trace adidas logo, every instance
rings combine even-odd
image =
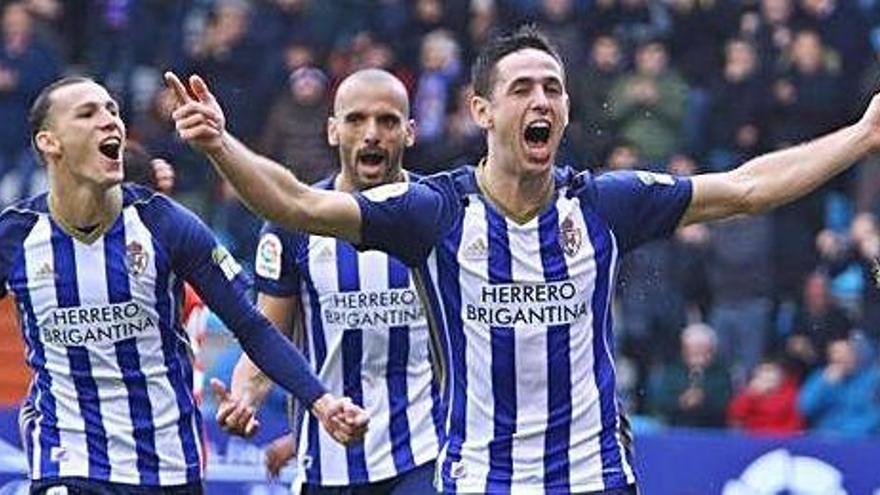
[[[54,278],[55,274],[54,270],[52,266],[49,262],[44,262],[38,269],[35,274],[35,279],[41,279]]]
[[[484,260],[488,258],[488,248],[485,238],[479,237],[468,245],[463,252],[463,258],[471,260]]]
[[[326,261],[330,261],[335,260],[334,251],[330,246],[324,244],[315,255],[314,260],[319,262]]]

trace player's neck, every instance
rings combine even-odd
[[[90,243],[104,233],[118,216],[122,208],[122,189],[119,185],[108,188],[98,188],[93,185],[69,184],[61,186],[54,180],[50,179],[50,191],[48,197],[48,204],[51,216],[61,228],[71,235],[84,242]]]
[[[505,169],[498,161],[494,161],[489,157],[481,161],[477,169],[477,179],[479,187],[485,196],[508,217],[520,224],[526,223],[538,215],[553,198],[554,187],[552,174],[548,168],[548,173],[531,175],[521,174],[512,169]]]

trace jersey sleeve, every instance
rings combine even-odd
[[[245,353],[273,380],[306,404],[310,404],[326,392],[302,355],[250,302],[246,292],[249,287],[249,282],[240,266],[227,250],[218,243],[211,232],[194,214],[161,196],[152,203],[159,203],[155,227],[170,258],[175,273],[191,284],[210,309],[215,312],[236,337]]]
[[[298,256],[302,249],[307,246],[308,238],[305,234],[291,232],[281,227],[271,223],[266,223],[262,229],[256,253],[255,266],[255,287],[259,292],[278,297],[287,297],[299,295],[300,290],[301,274],[298,263]]]
[[[355,195],[360,208],[362,218],[361,243],[357,248],[363,250],[376,249],[389,253],[411,266],[415,266],[427,257],[433,247],[447,230],[451,228],[456,216],[457,209],[461,207],[461,200],[456,197],[453,186],[440,179],[434,181],[426,180],[414,183],[406,182],[390,184],[363,191]]]
[[[6,296],[8,289],[7,287],[12,265],[21,248],[23,239],[34,225],[37,219],[35,215],[27,215],[10,210],[8,210],[0,214],[0,299]]]
[[[650,240],[671,235],[690,203],[692,192],[691,180],[687,178],[643,171],[621,171],[603,174],[594,180],[593,192],[595,196],[595,204],[601,215],[605,218],[618,241],[621,252],[626,252]]]

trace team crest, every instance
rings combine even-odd
[[[559,242],[565,254],[570,257],[575,255],[580,250],[582,242],[582,232],[580,228],[576,226],[570,215],[561,224],[560,229]]]
[[[144,273],[147,267],[148,261],[148,254],[140,243],[136,241],[131,241],[126,247],[126,262],[130,275],[137,277]]]

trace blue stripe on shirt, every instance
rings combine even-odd
[[[363,352],[363,331],[359,329],[345,329],[343,336],[342,348],[343,368],[343,393],[350,398],[356,404],[363,407],[363,386],[361,381]],[[336,240],[336,255],[338,286],[340,292],[356,292],[360,290],[358,254],[352,245],[342,240]],[[349,482],[363,482],[369,479],[363,442],[357,442],[346,446]]]
[[[140,358],[135,337],[115,343],[117,361],[122,372],[122,379],[128,393],[130,415],[134,429],[133,434],[135,445],[140,484],[150,486],[159,485],[159,460],[155,445],[155,433],[152,421],[152,409],[147,390],[147,382],[140,366]]]
[[[15,280],[20,282],[11,287],[15,295],[16,301],[23,318],[22,323],[22,329],[30,346],[30,365],[35,371],[36,375],[34,379],[32,393],[34,397],[33,406],[38,411],[36,421],[40,429],[39,434],[40,456],[39,462],[41,479],[57,477],[59,473],[58,464],[51,459],[51,451],[60,445],[60,436],[57,426],[56,406],[55,399],[51,392],[52,378],[46,367],[45,350],[40,339],[39,328],[30,298],[26,268],[27,260],[22,256],[13,264],[9,280]],[[31,464],[38,461],[32,457],[34,453],[32,450],[29,456]]]
[[[461,448],[466,436],[467,385],[466,358],[466,342],[461,314],[461,306],[460,267],[457,260],[458,253],[462,239],[462,224],[458,222],[436,250],[437,256],[438,277],[443,290],[440,295],[447,320],[445,327],[449,341],[445,395],[450,396],[447,405],[450,417],[445,459],[441,467],[442,493],[456,493],[455,480],[452,476],[452,466],[461,461]]]
[[[100,411],[97,385],[92,375],[87,348],[80,346],[67,346],[66,350],[70,369],[70,376],[76,391],[78,405],[84,422],[87,449],[89,460],[88,467],[89,477],[101,480],[109,480],[110,468],[107,449],[108,442]],[[80,306],[80,302],[75,254],[73,240],[53,222],[51,240],[56,276],[55,281],[56,297],[59,308],[68,308]]]
[[[152,409],[148,395],[146,379],[142,371],[136,337],[115,343],[117,362],[122,373],[122,379],[128,393],[129,414],[132,421],[139,480],[142,485],[159,485],[159,461],[155,444],[155,429],[153,424]],[[125,240],[124,216],[122,216],[105,236],[105,262],[108,296],[109,302],[115,304],[131,301],[131,292],[129,282],[129,262],[136,262],[134,258],[128,259],[128,251]]]
[[[197,445],[192,423],[194,416],[195,405],[191,390],[191,383],[187,382],[181,361],[189,357],[179,355],[176,343],[179,324],[177,310],[182,288],[179,282],[173,287],[169,287],[171,276],[170,269],[171,265],[165,254],[164,248],[158,244],[158,239],[152,238],[156,270],[155,293],[157,304],[156,309],[159,316],[159,329],[162,341],[163,358],[167,369],[167,375],[172,385],[180,415],[177,423],[186,465],[187,483],[201,481],[201,462]],[[170,289],[174,289],[174,298],[170,293]]]
[[[570,324],[548,325],[546,346],[547,352],[547,379],[548,417],[544,451],[544,484],[546,489],[570,491],[569,457],[571,425],[572,421],[571,386]],[[560,233],[557,207],[552,207],[539,218],[539,236],[541,259],[545,281],[549,283],[567,280],[569,276],[565,256],[560,244]]]
[[[513,327],[492,326],[490,330],[491,334],[491,372],[494,407],[493,415],[494,431],[493,439],[489,442],[489,471],[487,477],[486,491],[490,493],[509,493],[511,486],[513,463],[512,458],[513,438],[516,428],[516,401],[515,332]],[[512,283],[512,262],[506,220],[492,206],[485,206],[488,235],[488,277],[490,285]]]
[[[403,473],[415,467],[413,455],[410,443],[410,428],[407,413],[409,402],[407,381],[409,356],[410,352],[409,326],[395,326],[389,328],[388,359],[386,370],[389,406],[389,431],[392,448],[392,455],[397,473]],[[409,274],[407,268],[400,262],[388,256],[388,287],[392,289],[409,288]]]
[[[611,317],[609,303],[613,249],[613,241],[607,226],[586,205],[582,205],[582,210],[591,243],[595,252],[596,274],[595,288],[591,305],[593,317],[593,334],[594,376],[599,393],[601,422],[600,443],[600,453],[603,469],[603,481],[606,489],[618,488],[626,486],[626,479],[623,468],[617,437],[617,408],[614,370],[610,355],[614,350],[610,348],[611,342]]]
[[[327,345],[322,323],[322,313],[320,303],[320,298],[315,287],[315,283],[308,263],[304,263],[305,271],[304,278],[309,296],[309,303],[311,314],[311,324],[305,327],[312,329],[308,337],[311,341],[314,351],[312,357],[315,372],[319,374],[327,357]],[[320,460],[320,446],[319,423],[314,415],[310,413],[307,425],[307,437],[308,445],[306,451],[306,456],[310,461],[304,463],[307,483],[320,485],[322,481],[322,468]]]

